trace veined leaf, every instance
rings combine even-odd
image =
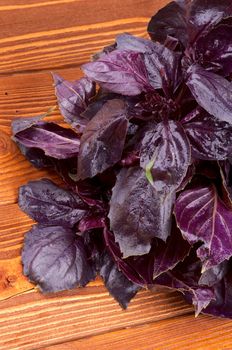
[[[176,190],[184,179],[191,161],[191,150],[189,142],[182,125],[178,122],[173,121],[169,121],[160,123],[155,127],[153,131],[148,131],[145,135],[142,145],[140,156],[140,165],[145,169],[149,179],[149,181],[152,180],[152,184],[156,191],[164,195]]]
[[[178,225],[184,238],[191,244],[202,242],[202,245],[198,248],[197,253],[203,264],[203,271],[211,268],[230,258],[232,255],[232,212],[230,208],[229,210],[219,197],[214,186],[208,187],[201,187],[182,192],[178,198],[175,205],[175,213]]]

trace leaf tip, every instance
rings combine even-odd
[[[51,72],[52,77],[54,82],[54,85],[55,87],[63,82],[64,79],[59,75],[57,73]]]

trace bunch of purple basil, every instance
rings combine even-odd
[[[61,113],[71,128],[65,128],[51,122],[44,121],[43,116],[13,120],[13,138],[27,159],[37,168],[50,168],[57,172],[64,182],[62,188],[47,179],[32,181],[19,189],[19,207],[38,223],[26,234],[22,256],[25,275],[46,293],[84,286],[99,274],[111,294],[124,308],[140,289],[159,285],[181,291],[186,299],[195,306],[196,314],[203,313],[232,318],[232,104],[232,0],[180,0],[170,3],[153,16],[148,25],[149,40],[135,37],[129,34],[118,35],[115,43],[94,56],[92,62],[82,65],[86,77],[70,83],[54,73],[56,95]]]

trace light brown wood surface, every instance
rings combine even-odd
[[[44,348],[48,350],[99,349],[131,350],[138,349],[207,349],[232,349],[232,321],[203,316],[195,319],[192,307],[186,304],[178,293],[159,291],[155,293],[141,291],[131,303],[127,311],[122,311],[115,301],[108,294],[100,279],[91,284],[86,288],[46,296],[42,295],[23,277],[20,256],[24,233],[30,228],[33,221],[20,211],[17,205],[17,190],[19,186],[31,179],[37,179],[45,176],[60,181],[51,173],[36,170],[26,161],[10,138],[10,122],[17,116],[33,116],[43,113],[56,104],[50,71],[58,72],[68,79],[76,79],[81,76],[80,65],[89,59],[92,53],[113,42],[114,36],[123,31],[146,37],[146,25],[149,18],[156,10],[168,2],[167,0],[0,0],[0,193],[0,350],[20,350]],[[48,119],[61,122],[62,119],[57,109]]]

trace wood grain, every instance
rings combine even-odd
[[[144,324],[169,318],[174,316],[192,313],[192,308],[184,303],[180,296],[172,292],[167,293],[161,292],[157,292],[156,294],[144,291],[139,293],[133,301],[127,311],[122,311],[115,301],[109,296],[105,288],[99,283],[94,285],[81,289],[50,296],[44,296],[35,292],[29,292],[1,302],[0,315],[0,346],[1,350],[28,349],[37,349],[43,346],[101,333],[132,326]]]
[[[187,350],[229,350],[232,348],[231,329],[231,321],[212,318],[205,316],[200,316],[196,319],[191,315],[187,315],[149,324],[99,335],[64,344],[48,347],[43,350],[94,350],[98,349],[105,350],[125,350],[178,350],[182,349]]]
[[[165,0],[128,0],[124,1],[112,0],[99,0],[91,1],[81,0],[77,1],[73,0],[53,1],[25,1],[13,1],[10,6],[7,1],[1,1],[0,10],[0,16],[5,19],[0,28],[0,43],[1,49],[0,74],[6,74],[18,72],[45,70],[56,69],[64,67],[77,66],[89,59],[92,54],[100,49],[104,46],[113,42],[116,35],[122,32],[129,32],[141,36],[146,36],[146,26],[148,19],[154,12],[154,10],[169,2]]]
[[[16,204],[11,205],[5,205],[1,208],[0,213],[1,230],[0,251],[0,260],[7,260],[16,258],[19,256],[21,247],[23,240],[24,233],[29,230],[33,222],[30,218],[23,213]]]
[[[147,291],[140,292],[132,302],[127,311],[122,311],[106,290],[99,278],[86,288],[52,295],[41,295],[37,290],[22,274],[22,267],[20,257],[24,234],[34,222],[20,211],[16,204],[18,187],[29,180],[44,177],[52,177],[55,181],[59,180],[50,172],[36,170],[26,161],[10,138],[10,125],[12,120],[18,116],[29,117],[43,113],[56,104],[52,81],[49,71],[57,71],[68,79],[78,79],[81,75],[80,64],[88,60],[92,54],[113,41],[116,34],[127,31],[145,37],[148,18],[159,8],[166,4],[169,0],[15,0],[0,0],[0,193],[0,350],[21,350],[47,348],[47,350],[98,349],[132,350],[137,349],[228,349],[232,348],[231,322],[202,316],[195,321],[193,314],[193,309],[183,301],[179,294],[172,292],[158,291],[152,294]],[[62,122],[62,118],[57,110],[47,119]],[[63,345],[52,346],[59,343]]]

